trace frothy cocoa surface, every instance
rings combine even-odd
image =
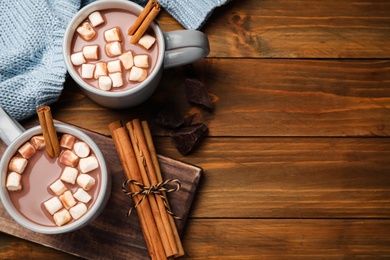
[[[10,191],[8,192],[12,202],[15,207],[24,217],[37,224],[44,226],[57,226],[54,221],[52,215],[47,211],[43,205],[44,202],[53,197],[56,196],[49,187],[53,182],[59,179],[65,166],[59,163],[59,158],[50,158],[44,147],[43,149],[39,150],[28,160],[28,164],[22,176],[22,191]],[[96,180],[96,184],[91,190],[87,191],[91,196],[93,198],[86,205],[89,210],[95,202],[101,185],[101,169],[99,165],[99,168],[88,173],[90,175]],[[73,193],[80,187],[76,184],[74,185],[64,182],[65,186]],[[74,221],[76,220],[71,220],[68,224]]]
[[[105,51],[105,46],[107,43],[104,38],[104,32],[115,27],[119,27],[121,29],[122,39],[121,44],[123,53],[130,50],[132,51],[133,56],[138,55],[145,54],[149,56],[149,68],[146,69],[149,76],[156,64],[158,55],[158,43],[157,39],[153,46],[148,50],[147,50],[138,44],[131,44],[130,41],[131,36],[127,34],[128,30],[136,20],[137,16],[131,12],[119,9],[108,9],[99,11],[105,20],[104,24],[94,27],[96,34],[94,38],[88,41],[84,40],[76,31],[72,39],[71,54],[82,51],[82,48],[87,45],[99,45],[99,60],[96,61],[88,60],[87,63],[95,64],[98,62],[106,62],[118,60],[120,56],[114,57],[108,57]],[[129,70],[125,70],[122,65],[122,76],[124,85],[121,87],[113,87],[110,91],[121,91],[133,88],[140,84],[140,82],[133,82],[129,81]],[[74,66],[75,70],[79,74],[80,78],[92,86],[99,89],[98,84],[98,80],[94,79],[83,79],[81,76],[81,65],[79,66]],[[150,27],[146,33],[154,37],[156,36]]]

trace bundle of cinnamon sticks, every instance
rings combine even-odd
[[[149,187],[163,181],[157,157],[151,135],[147,122],[135,119],[128,122],[123,126],[121,121],[112,122],[108,127],[112,137],[127,179],[135,181]],[[173,216],[168,213],[165,207],[163,198],[154,194],[150,194],[146,197],[140,194],[133,197],[134,203],[138,203],[142,198],[142,202],[136,208],[149,253],[152,259],[165,259],[182,256],[184,255],[184,251]],[[141,187],[129,184],[129,189],[134,193],[140,190]]]

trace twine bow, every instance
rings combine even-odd
[[[125,181],[122,185],[122,189],[125,194],[131,196],[132,198],[138,195],[143,194],[144,196],[128,211],[127,216],[130,216],[133,210],[137,208],[137,207],[145,198],[151,194],[155,194],[161,197],[165,208],[168,214],[169,214],[176,219],[182,219],[175,215],[171,210],[169,206],[166,198],[165,193],[169,193],[177,191],[181,188],[181,182],[177,179],[169,179],[162,182],[156,184],[149,187],[144,185],[140,183],[135,180],[129,180]],[[127,188],[129,184],[135,185],[141,188],[141,189],[135,192],[130,192]],[[170,189],[166,188],[166,185],[170,183],[175,184],[175,187]]]

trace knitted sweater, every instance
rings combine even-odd
[[[61,94],[66,76],[66,70],[62,55],[62,39],[67,25],[73,16],[79,9],[94,0],[52,0],[48,1],[36,0],[26,0],[14,1],[0,0],[0,106],[14,118],[19,121],[34,115],[37,108],[43,105],[49,105],[57,101]],[[159,0],[160,4],[187,29],[199,29],[210,15],[213,9],[223,4],[229,0]],[[145,4],[148,0],[133,0],[140,4]]]

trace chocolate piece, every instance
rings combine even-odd
[[[198,146],[205,136],[207,136],[208,132],[208,127],[203,123],[198,123],[190,126],[184,127],[177,130],[172,133],[172,137],[176,147],[178,150],[182,155],[186,155],[192,151]]]
[[[174,105],[174,104],[171,103],[167,105],[157,114],[155,121],[158,125],[165,127],[174,128],[176,128],[183,125],[185,121],[183,117]]]
[[[192,103],[199,105],[210,112],[214,111],[214,105],[212,101],[205,85],[199,80],[195,78],[187,78],[185,81],[187,99]]]

